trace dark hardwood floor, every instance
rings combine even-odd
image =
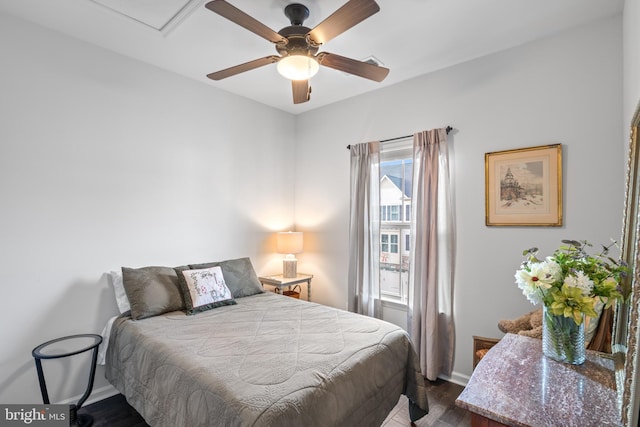
[[[119,394],[84,407],[79,410],[80,414],[85,413],[89,414],[94,418],[93,427],[149,427],[143,418],[134,408],[129,405],[123,395]]]
[[[414,423],[416,427],[469,427],[471,424],[471,414],[465,410],[455,406],[455,400],[465,387],[439,379],[434,382],[428,382],[429,414]],[[396,406],[383,423],[381,427],[406,427],[411,425],[408,412],[408,399],[403,395]]]
[[[465,427],[470,426],[470,416],[468,412],[455,406],[455,400],[465,387],[441,380],[429,383],[429,395],[430,413],[415,423],[416,427]],[[94,418],[94,427],[149,427],[144,420],[126,401],[122,395],[117,395],[82,408],[79,413],[90,413]],[[381,427],[395,427],[410,426],[408,415],[408,404],[406,396],[402,396]]]

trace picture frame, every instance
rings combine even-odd
[[[485,222],[487,226],[536,226],[557,227],[563,225],[562,188],[562,144],[554,144],[485,153]]]

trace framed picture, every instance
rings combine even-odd
[[[485,153],[485,213],[487,226],[562,226],[562,144],[555,144],[495,152]]]

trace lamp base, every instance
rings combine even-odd
[[[288,258],[283,260],[283,277],[286,278],[293,278],[297,277],[297,259],[293,258],[292,260]]]

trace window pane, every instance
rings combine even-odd
[[[385,298],[393,300],[400,301],[402,296],[402,290],[401,273],[396,269],[385,267],[381,267],[380,274],[380,278],[381,292]]]
[[[400,219],[400,206],[396,205],[392,206],[390,206],[391,210],[391,214],[390,216],[392,221],[399,221]]]
[[[388,152],[383,149],[381,153],[380,175],[381,179],[381,192],[380,205],[385,208],[381,211],[381,230],[380,281],[382,298],[400,303],[406,303],[408,290],[410,225],[411,211],[412,172],[413,172],[411,140],[408,140],[404,150],[392,149]]]
[[[413,166],[413,162],[411,158],[404,160],[404,175],[403,173],[404,181],[404,190],[406,197],[410,198],[412,194],[412,182]]]
[[[391,241],[390,248],[390,252],[397,254],[399,251],[399,247],[398,242],[399,238],[398,235],[390,235],[390,243]]]

